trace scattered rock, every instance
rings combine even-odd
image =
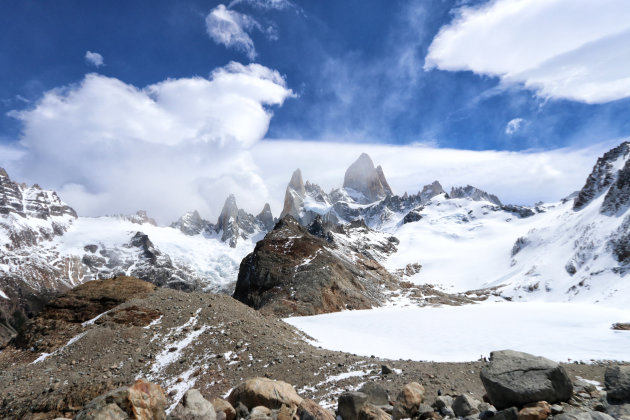
[[[338,400],[338,415],[344,420],[357,420],[361,410],[367,403],[369,396],[361,392],[350,391],[352,392],[345,392],[341,394]]]
[[[518,418],[518,411],[516,407],[509,407],[509,408],[499,411],[493,416],[493,420],[517,420]]]
[[[554,416],[554,420],[614,420],[614,418],[607,414],[595,411],[583,411],[579,412],[564,413]]]
[[[234,420],[236,417],[236,411],[229,402],[220,398],[216,398],[212,400],[212,404],[214,408],[215,412],[223,412],[225,415],[225,420]]]
[[[404,386],[398,395],[394,404],[393,416],[394,420],[405,418],[411,418],[415,416],[420,405],[424,399],[424,394],[425,390],[423,386],[416,382],[411,382]]]
[[[304,399],[297,409],[297,414],[300,420],[335,420],[335,416],[327,410],[321,407],[316,403],[312,400],[308,399]]]
[[[551,413],[551,407],[546,401],[541,401],[536,403],[526,405],[524,408],[519,411],[518,416],[518,420],[546,420]]]
[[[366,404],[368,405],[363,406],[359,412],[358,416],[358,420],[390,420],[393,418],[383,410],[371,404]]]
[[[172,420],[216,420],[216,413],[213,404],[206,400],[197,389],[189,389],[184,395],[182,399],[175,408],[171,414]]]
[[[471,397],[464,394],[456,397],[453,401],[452,408],[455,414],[460,417],[466,417],[471,415],[479,413],[478,406],[479,402],[475,400]]]
[[[372,404],[376,406],[384,406],[389,405],[389,397],[386,389],[382,386],[375,382],[367,382],[358,390],[368,396],[368,403]]]
[[[513,406],[522,406],[529,403],[540,401],[547,401],[551,403],[566,401],[570,400],[573,390],[573,385],[563,367],[548,359],[510,350],[492,352],[489,365],[481,370],[480,376],[491,403],[499,409],[507,408]]]
[[[391,367],[385,364],[384,363],[381,367],[381,374],[386,375],[393,373],[393,371]]]
[[[612,329],[615,330],[630,330],[630,323],[615,323],[612,325]]]
[[[607,368],[605,372],[605,386],[607,393],[607,397],[611,400],[617,402],[630,402],[630,366],[613,366]]]
[[[292,408],[297,408],[303,400],[296,392],[292,386],[286,382],[257,377],[240,384],[231,392],[228,398],[228,402],[234,407],[240,402],[249,409],[259,406],[263,406],[274,409],[278,409],[284,404]]]
[[[166,419],[165,408],[166,410],[166,397],[162,388],[158,385],[139,379],[132,386],[119,388],[96,398],[86,405],[85,408],[78,413],[75,418],[77,420],[126,419],[130,418],[162,420]],[[118,406],[118,410],[114,407]]]

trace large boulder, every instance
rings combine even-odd
[[[296,392],[294,388],[286,382],[257,377],[250,379],[236,387],[230,394],[227,401],[235,408],[239,402],[249,409],[259,406],[263,406],[272,409],[277,409],[281,408],[283,404],[295,409],[300,405],[303,400]]]
[[[300,420],[335,420],[335,417],[332,413],[318,405],[317,403],[312,400],[308,399],[304,399],[298,407],[297,411],[297,415]]]
[[[184,395],[182,399],[174,409],[171,415],[172,420],[216,420],[216,413],[213,404],[206,400],[197,389],[189,389]]]
[[[398,395],[394,404],[393,415],[394,420],[413,417],[417,414],[418,408],[423,401],[425,390],[423,386],[416,382],[411,382],[404,386]]]
[[[338,415],[343,420],[357,420],[361,409],[368,404],[368,395],[361,392],[349,391],[341,394],[338,400]]]
[[[607,391],[607,397],[614,402],[630,402],[630,366],[613,366],[607,368],[605,372],[605,387]]]
[[[89,403],[75,416],[75,420],[130,419],[137,419],[166,420],[166,396],[162,388],[158,385],[139,379],[131,387],[123,387],[116,389],[96,398]]]
[[[491,402],[498,410],[514,406],[522,406],[526,404],[541,401],[546,401],[550,403],[568,401],[572,395],[573,385],[564,368],[557,363],[545,358],[510,350],[491,352],[490,364],[483,368],[480,373],[481,379]]]

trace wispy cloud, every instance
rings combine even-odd
[[[207,15],[205,20],[206,28],[208,34],[215,43],[223,45],[227,48],[232,48],[242,52],[251,60],[255,59],[257,54],[254,43],[248,32],[254,29],[262,30],[261,25],[252,17],[227,8],[221,3]]]
[[[235,6],[241,4],[247,4],[257,8],[262,9],[271,10],[269,9],[278,10],[282,10],[296,7],[291,1],[287,0],[233,0],[228,6],[230,9]]]
[[[525,122],[525,120],[521,118],[515,118],[511,120],[506,124],[506,126],[505,133],[508,135],[512,135],[516,133],[521,130]]]
[[[85,54],[85,58],[86,62],[98,68],[104,65],[104,59],[102,55],[96,52],[93,52],[88,50]]]
[[[568,99],[588,103],[602,103],[630,96],[630,77],[627,71],[630,57],[630,3],[624,0],[603,0],[596,2],[585,0],[495,0],[478,7],[461,7],[455,11],[456,16],[452,23],[443,27],[433,40],[426,57],[425,70],[435,68],[452,71],[469,70],[477,73],[500,77],[504,83],[521,84],[535,91],[543,97]]]

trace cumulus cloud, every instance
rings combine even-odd
[[[16,179],[39,183],[56,190],[83,215],[97,215],[135,211],[142,208],[150,210],[163,222],[172,221],[187,210],[196,208],[209,217],[217,215],[228,193],[236,193],[241,205],[253,205],[266,198],[267,191],[248,150],[266,134],[272,114],[268,107],[281,105],[292,93],[279,73],[261,65],[231,63],[212,72],[209,78],[202,77],[170,79],[140,89],[121,80],[90,73],[80,83],[48,91],[33,107],[10,113],[22,123],[22,135],[19,144],[23,151],[18,161],[9,162]]]
[[[435,37],[429,48],[425,61],[425,69],[435,68],[452,71],[469,70],[476,73],[500,77],[503,82],[521,84],[536,91],[542,97],[567,99],[589,103],[602,103],[630,96],[630,76],[627,71],[630,61],[630,4],[624,0],[603,0],[595,2],[588,0],[495,0],[480,6],[458,8],[452,23],[443,27]]]
[[[98,68],[104,65],[104,59],[102,55],[96,52],[93,52],[88,50],[85,54],[85,60],[90,64]]]
[[[514,118],[508,122],[506,126],[505,133],[508,135],[512,135],[520,131],[524,124],[525,120],[521,118]]]
[[[246,54],[249,59],[252,60],[257,56],[253,40],[248,33],[255,29],[264,31],[261,25],[252,17],[227,8],[221,3],[207,15],[205,20],[207,33],[213,41],[226,47],[235,49]]]

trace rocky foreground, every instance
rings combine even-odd
[[[438,395],[432,403],[427,400],[425,388],[420,383],[412,382],[405,384],[395,398],[391,398],[384,386],[374,381],[367,382],[357,391],[346,391],[339,395],[335,412],[324,408],[313,400],[302,398],[291,385],[285,382],[259,377],[244,381],[230,391],[226,398],[206,399],[198,389],[188,389],[176,406],[168,408],[166,395],[160,386],[139,379],[131,387],[121,387],[91,401],[75,416],[77,420],[117,419],[228,420],[397,420],[405,419],[434,420],[461,418],[468,420],[545,420],[549,418],[561,420],[591,420],[625,419],[630,417],[630,366],[607,367],[605,379],[606,391],[601,392],[592,384],[581,380],[573,383],[563,367],[547,359],[508,350],[493,353],[489,363],[481,371],[480,376],[486,391],[483,403],[468,394]]]
[[[210,293],[184,292],[162,288],[128,276],[86,283],[49,303],[0,354],[0,418],[49,419],[60,417],[76,417],[93,399],[143,379],[159,386],[164,391],[165,410],[172,413],[189,389],[197,389],[205,399],[227,398],[239,385],[250,378],[263,377],[292,384],[300,398],[312,400],[324,409],[335,410],[342,395],[362,389],[367,384],[377,384],[393,402],[406,384],[416,382],[424,389],[422,403],[431,406],[440,397],[464,395],[481,402],[487,390],[480,378],[480,372],[488,364],[482,361],[463,363],[440,363],[384,360],[325,350],[309,344],[303,334],[275,317],[264,315],[228,296]],[[591,385],[579,383],[578,377],[604,383],[605,364],[570,364],[563,367],[574,386],[567,408],[590,400],[588,408],[607,407]],[[249,406],[247,415],[243,409],[240,418],[257,417]],[[410,333],[422,334],[410,327]],[[436,411],[442,417],[449,415]]]

